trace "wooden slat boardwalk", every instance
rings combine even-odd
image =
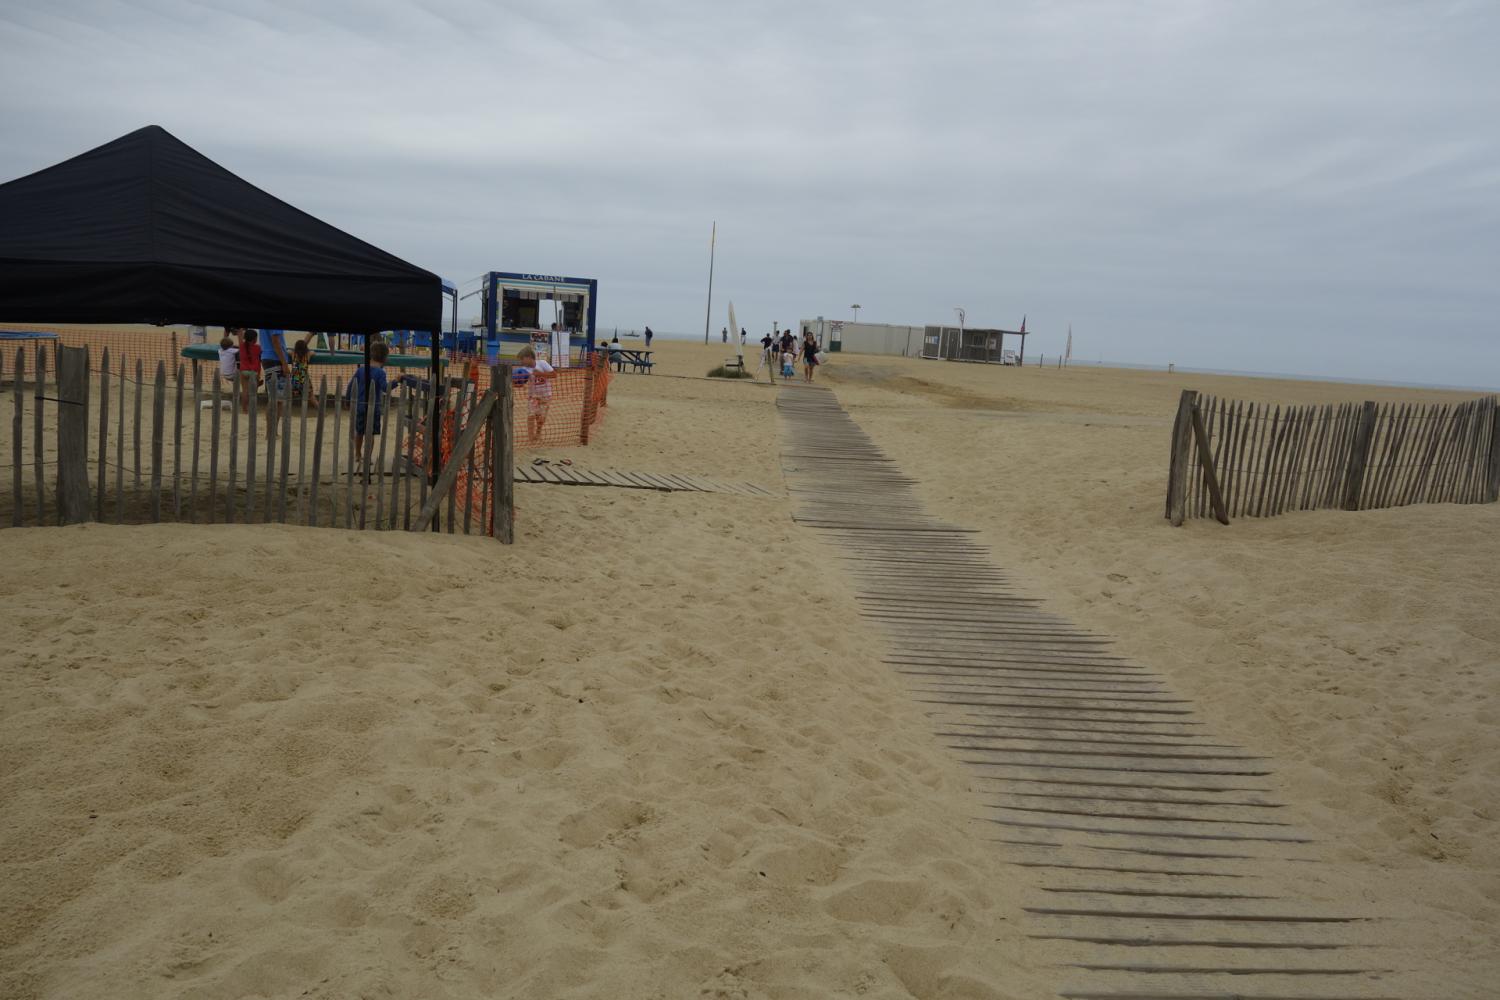
[[[514,477],[516,482],[553,485],[596,486],[649,490],[664,492],[695,492],[718,493],[764,498],[776,496],[771,491],[751,483],[713,479],[705,476],[670,473],[623,472],[611,469],[587,470],[571,465],[551,463],[540,465],[528,464],[515,466]]]
[[[1271,761],[1210,735],[1190,704],[1158,675],[1111,651],[1110,639],[1082,630],[1015,590],[971,532],[927,514],[912,484],[841,408],[833,392],[791,384],[777,396],[786,443],[783,462],[797,523],[821,530],[855,579],[863,614],[887,634],[889,665],[906,678],[914,697],[929,707],[935,736],[972,770],[984,791],[983,818],[1023,887],[1023,929],[1036,962],[1058,967],[1058,996],[1073,1000],[1365,1000],[1405,995],[1379,913],[1363,902],[1356,913],[1318,900],[1320,847],[1273,794]]]

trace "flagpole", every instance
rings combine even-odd
[[[711,317],[712,297],[712,286],[716,240],[716,221],[714,221],[711,233],[711,243],[710,266],[708,282],[708,293],[705,320],[704,342],[706,346],[709,342],[709,330]]]

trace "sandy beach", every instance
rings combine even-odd
[[[882,638],[860,620],[850,584],[815,534],[792,524],[779,462],[780,432],[771,385],[700,379],[725,348],[657,339],[657,374],[619,376],[591,445],[556,451],[580,464],[715,476],[765,485],[775,498],[518,485],[518,542],[281,527],[159,525],[5,529],[0,609],[0,997],[434,997],[1037,998],[1055,995],[1059,974],[1023,938],[1017,911],[1026,876],[1004,862],[977,816],[973,778],[932,738],[926,715],[881,659]],[[1171,528],[1162,516],[1170,423],[1182,388],[1274,403],[1469,399],[1429,390],[1100,369],[1007,368],[837,354],[819,378],[909,476],[933,513],[974,529],[1026,592],[1165,673],[1217,731],[1277,760],[1279,796],[1330,845],[1323,890],[1355,907],[1400,904],[1398,928],[1429,997],[1484,997],[1500,977],[1500,739],[1500,627],[1494,624],[1500,507],[1436,505],[1357,513],[1327,511]]]

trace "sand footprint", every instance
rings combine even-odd
[[[824,903],[824,909],[837,919],[858,923],[893,925],[902,922],[924,899],[925,891],[922,883],[908,880],[869,879],[832,894]]]

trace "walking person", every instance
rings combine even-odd
[[[804,340],[801,346],[801,352],[804,368],[804,381],[810,383],[814,381],[815,368],[818,364],[818,346],[811,331],[807,331],[804,335]]]
[[[652,341],[654,335],[652,330],[648,325],[644,329],[644,338],[645,346],[649,351]]]

